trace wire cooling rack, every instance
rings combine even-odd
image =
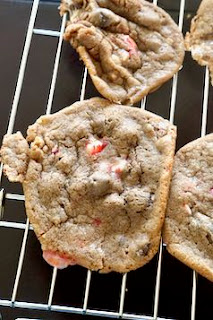
[[[9,307],[14,307],[27,309],[46,310],[71,313],[114,318],[150,320],[163,319],[158,316],[159,296],[160,292],[162,257],[163,243],[161,242],[158,254],[156,278],[153,303],[153,315],[130,313],[124,312],[124,307],[126,290],[126,286],[128,274],[123,274],[120,289],[120,297],[118,311],[104,310],[99,310],[88,308],[88,300],[90,292],[90,287],[92,276],[92,272],[88,269],[86,278],[85,289],[83,293],[83,303],[81,307],[62,305],[57,305],[53,303],[53,299],[58,269],[53,268],[48,298],[46,303],[38,303],[27,301],[17,301],[17,292],[19,285],[22,272],[23,263],[26,252],[28,235],[31,228],[28,218],[25,223],[0,220],[0,228],[8,228],[24,230],[15,279],[12,291],[11,299],[0,299],[0,306]],[[58,42],[55,57],[51,83],[46,110],[46,114],[50,114],[52,106],[62,47],[63,35],[67,19],[66,14],[62,17],[60,31],[35,28],[35,22],[40,2],[39,0],[34,0],[32,6],[27,33],[20,66],[18,78],[6,134],[11,134],[13,130],[24,79],[26,67],[30,50],[32,38],[35,34],[48,37],[58,37]],[[206,67],[203,89],[202,115],[201,120],[201,128],[200,137],[206,134],[208,104],[209,88],[209,72]],[[169,120],[173,124],[175,111],[177,95],[178,73],[173,78],[172,82],[170,104]],[[196,292],[197,276],[193,270],[193,276],[191,298],[191,320],[195,320],[196,300]],[[24,202],[24,196],[20,194],[10,193],[5,193],[3,189],[0,192],[0,208],[2,213],[4,199],[20,201]],[[185,0],[180,0],[178,24],[181,31],[183,27],[185,4]],[[85,67],[81,85],[80,100],[83,100],[85,96],[85,90],[87,82],[87,70]],[[141,108],[146,108],[146,97],[141,101]],[[0,178],[2,178],[2,165],[0,168]],[[157,4],[157,0],[153,0],[153,4]],[[20,318],[16,320],[24,320],[24,318]]]

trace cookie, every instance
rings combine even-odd
[[[126,272],[137,268],[145,264],[154,256],[158,249],[166,205],[175,145],[176,129],[168,121],[147,111],[132,107],[115,105],[106,100],[99,98],[94,98],[82,102],[78,102],[54,114],[40,117],[28,130],[26,141],[20,132],[4,137],[1,155],[4,166],[4,171],[10,180],[22,182],[25,196],[26,211],[35,232],[42,246],[44,258],[52,265],[62,268],[75,263],[93,270]]]
[[[173,171],[173,175],[164,228],[164,240],[167,245],[167,249],[172,255],[213,282],[213,134],[209,134],[203,138],[198,139],[186,145],[176,153]]]
[[[213,84],[213,0],[203,0],[201,3],[196,16],[192,20],[190,30],[186,35],[185,42],[187,50],[191,51],[193,59],[197,61],[201,66],[206,66],[209,68],[212,80],[212,86]]]
[[[89,73],[94,84],[98,91],[106,98],[116,103],[132,104],[140,100],[146,95],[156,89],[173,76],[179,69],[182,63],[184,55],[184,43],[182,35],[175,23],[166,12],[153,4],[142,0],[127,0],[123,1],[117,0],[63,0],[60,9],[62,15],[65,11],[69,11],[69,24],[66,29],[64,37],[77,51],[88,69]]]

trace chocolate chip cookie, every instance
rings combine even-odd
[[[156,89],[173,76],[179,69],[182,63],[184,55],[184,43],[182,35],[175,23],[165,11],[149,2],[142,0],[63,0],[60,7],[61,13],[69,11],[69,23],[66,29],[64,37],[77,51],[87,67],[93,82],[99,92],[106,98],[113,102],[127,104],[132,104],[140,100],[150,92]]]
[[[190,31],[186,35],[185,42],[187,50],[191,51],[193,59],[197,61],[201,66],[208,66],[209,68],[212,80],[212,86],[213,84],[213,0],[203,0],[201,3],[196,16],[192,19]]]
[[[167,199],[175,145],[176,131],[175,127],[166,120],[147,111],[132,107],[115,105],[106,100],[99,98],[94,98],[82,102],[78,102],[54,114],[40,117],[28,130],[26,141],[20,132],[4,137],[1,153],[5,173],[11,181],[19,181],[23,183],[27,214],[35,232],[42,246],[44,258],[52,265],[61,268],[74,264],[78,264],[93,270],[126,272],[137,268],[145,264],[154,256],[158,249]]]
[[[167,249],[171,254],[190,267],[194,269],[199,273],[213,282],[213,133],[202,138],[196,140],[186,145],[176,153],[170,193],[166,215],[164,230],[164,239],[167,245]]]

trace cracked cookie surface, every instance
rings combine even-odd
[[[166,120],[149,112],[132,107],[115,105],[106,100],[99,98],[92,99],[76,103],[55,114],[41,117],[28,129],[26,141],[20,132],[4,137],[1,155],[4,166],[4,170],[11,181],[22,181],[25,195],[26,211],[35,232],[41,243],[45,259],[51,264],[60,268],[74,264],[78,264],[93,270],[126,272],[138,268],[147,262],[154,256],[158,249],[166,205],[174,152],[176,133],[176,128]]]
[[[213,282],[213,133],[202,138],[196,140],[186,145],[178,151],[175,157],[171,187],[166,214],[164,230],[163,234],[168,250],[171,254],[190,267],[194,269],[199,273]]]
[[[146,95],[156,89],[173,76],[179,69],[182,63],[184,55],[184,43],[182,35],[178,27],[172,19],[165,11],[149,2],[140,0],[63,0],[60,7],[61,14],[67,11],[69,12],[69,21],[64,36],[77,51],[87,67],[93,82],[99,92],[106,98],[117,103],[132,104],[140,100]]]
[[[207,66],[210,71],[212,81],[211,82],[213,86],[213,0],[203,0],[201,3],[196,15],[192,20],[190,30],[186,35],[185,42],[187,50],[191,51],[193,59],[197,61],[201,66]]]

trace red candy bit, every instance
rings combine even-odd
[[[72,259],[67,257],[65,254],[60,254],[54,251],[48,250],[47,250],[43,252],[43,257],[45,261],[49,264],[54,267],[56,267],[59,269],[63,269],[70,265],[75,265],[76,263],[76,261],[73,257]]]
[[[107,145],[107,142],[105,141],[101,141],[96,139],[92,139],[94,140],[90,140],[87,144],[86,147],[87,151],[90,155],[94,155],[101,152]]]
[[[97,218],[94,218],[93,221],[93,225],[97,226],[96,227],[100,226],[102,222],[101,219]]]
[[[111,166],[111,172],[117,174],[115,175],[120,176],[125,168],[127,164],[127,161],[124,159],[123,159],[116,161],[116,163],[115,164]]]
[[[55,146],[54,146],[51,152],[51,153],[55,155],[56,154],[59,152],[59,149],[57,145]]]
[[[213,188],[211,188],[210,191],[211,195],[213,195]]]
[[[134,40],[128,35],[124,35],[124,41],[128,46],[127,52],[128,50],[130,57],[133,54],[135,54],[137,49],[137,46]]]

